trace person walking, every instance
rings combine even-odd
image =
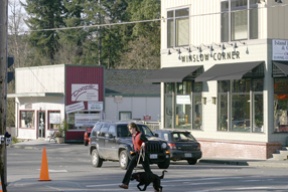
[[[127,189],[129,188],[129,184],[133,169],[137,166],[139,157],[141,155],[140,152],[142,148],[142,150],[144,159],[143,160],[142,165],[146,173],[152,173],[150,167],[148,156],[146,155],[144,150],[145,148],[145,142],[149,141],[148,140],[144,134],[142,134],[136,124],[132,122],[128,124],[128,128],[132,136],[133,149],[134,149],[135,154],[132,158],[128,166],[121,185],[119,185],[120,188]]]

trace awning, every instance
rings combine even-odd
[[[260,64],[264,63],[264,61],[258,61],[256,62],[252,62],[224,64],[217,64],[212,67],[202,74],[198,76],[195,80],[197,82],[202,81],[219,80],[217,81],[224,80],[236,80],[241,79],[244,77],[251,77],[249,78],[256,77],[263,77],[264,75],[263,65],[262,64],[260,68]]]
[[[199,72],[200,74],[203,70],[203,66],[201,65],[199,66],[192,66],[178,67],[168,68],[164,68],[157,70],[154,71],[143,81],[151,83],[168,82],[181,82],[186,79],[194,79]]]
[[[272,76],[275,77],[287,77],[288,75],[288,62],[273,62],[273,71]]]

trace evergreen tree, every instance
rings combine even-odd
[[[94,41],[91,41],[97,43],[97,48],[98,63],[107,67],[108,68],[114,68],[115,64],[119,62],[120,56],[125,44],[129,43],[125,38],[129,30],[129,27],[122,25],[115,25],[115,23],[120,23],[127,20],[127,15],[126,10],[128,5],[125,0],[87,0],[84,11],[84,15],[86,15],[86,20],[88,21],[93,25],[101,25],[101,27],[97,27],[93,28],[93,32],[91,38],[94,37]],[[92,46],[94,49],[96,46],[94,43]]]
[[[82,26],[88,26],[90,23],[85,20],[85,16],[84,11],[86,0],[63,0],[63,4],[65,8],[65,17],[63,20],[65,24],[68,28],[71,27],[70,29],[61,30],[59,34],[60,34],[60,40],[62,47],[57,56],[59,61],[77,64],[91,64],[95,63],[96,57],[95,59],[95,54],[91,54],[93,47],[92,42],[88,38],[90,34],[90,30]],[[86,42],[89,42],[88,49]]]
[[[24,7],[28,15],[28,19],[26,21],[27,26],[30,28],[31,32],[28,37],[29,42],[35,49],[38,52],[43,56],[48,58],[53,65],[55,61],[55,55],[59,49],[60,46],[59,41],[59,35],[57,30],[50,30],[53,29],[63,27],[65,26],[63,20],[63,13],[64,9],[61,0],[26,0],[26,3],[21,3]]]
[[[152,21],[146,22],[136,23],[133,27],[132,38],[127,45],[126,49],[121,58],[118,68],[139,69],[155,69],[160,68],[160,21]],[[127,9],[130,21],[138,21],[159,19],[161,11],[160,0],[129,0],[129,5]]]

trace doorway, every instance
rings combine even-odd
[[[46,118],[45,115],[45,111],[39,111],[38,113],[38,117],[37,121],[38,119],[37,125],[38,123],[38,138],[45,138],[45,128],[46,120],[45,122]]]

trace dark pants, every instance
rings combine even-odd
[[[139,156],[139,153],[136,153],[136,155],[132,157],[132,158],[127,168],[126,173],[123,179],[122,183],[128,185],[129,185],[129,184],[133,170],[137,165],[138,160]],[[146,173],[151,173],[151,171],[149,161],[148,154],[145,154],[145,156],[144,161],[142,161],[142,157],[140,157],[140,162],[142,162],[142,167],[143,167]]]

